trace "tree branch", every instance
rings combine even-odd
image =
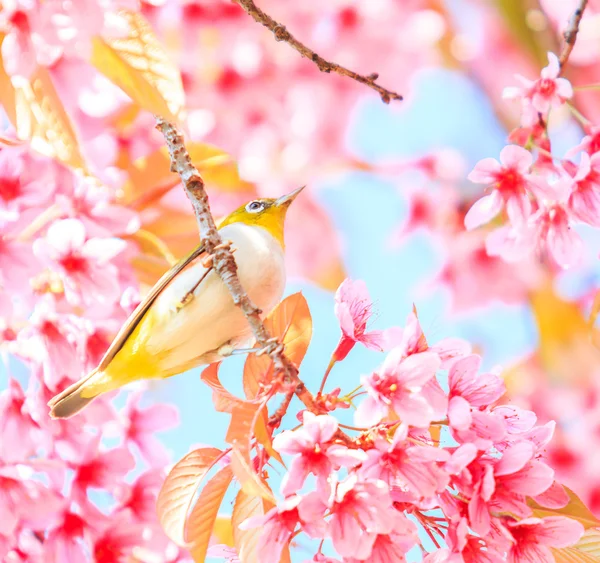
[[[157,128],[165,137],[171,160],[171,171],[179,174],[187,195],[191,202],[199,226],[200,236],[208,254],[212,257],[212,265],[232,296],[234,302],[244,313],[252,329],[258,345],[266,349],[274,365],[274,375],[282,374],[284,382],[289,385],[293,392],[312,413],[320,414],[320,410],[312,394],[298,377],[298,371],[294,364],[285,356],[281,345],[273,345],[273,342],[260,317],[261,311],[251,301],[240,283],[237,273],[237,266],[228,244],[224,243],[218,231],[211,213],[203,179],[193,164],[184,144],[184,138],[174,125],[163,118],[157,117]],[[339,439],[345,442],[352,440],[346,435],[339,435]]]
[[[572,14],[568,25],[563,34],[565,42],[559,57],[559,61],[561,72],[566,64],[575,45],[579,30],[579,26],[589,0],[579,0],[579,4],[577,8]]]
[[[376,72],[367,76],[361,75],[338,64],[324,59],[308,47],[299,41],[288,31],[284,25],[276,21],[256,6],[253,0],[233,0],[238,4],[257,22],[260,23],[273,33],[276,41],[283,41],[287,43],[304,57],[314,62],[321,72],[329,73],[332,72],[345,76],[365,85],[378,92],[383,102],[387,104],[392,100],[401,100],[404,98],[399,94],[387,89],[379,85],[375,82],[379,76]]]

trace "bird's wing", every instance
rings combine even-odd
[[[187,256],[182,259],[162,276],[130,316],[120,330],[102,359],[97,369],[101,371],[105,369],[120,350],[124,344],[161,293],[176,276],[204,252],[204,246],[200,245]]]

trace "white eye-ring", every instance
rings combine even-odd
[[[250,213],[257,213],[263,210],[265,206],[263,202],[255,200],[251,202],[246,205],[246,210]]]

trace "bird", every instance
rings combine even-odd
[[[51,417],[57,419],[69,418],[79,412],[97,397],[137,380],[171,377],[198,366],[216,362],[252,344],[252,331],[242,311],[234,304],[232,296],[212,266],[205,247],[201,244],[164,274],[152,288],[122,326],[97,367],[88,374],[65,389],[48,402]],[[220,222],[219,233],[224,241],[229,241],[237,267],[239,280],[251,300],[266,316],[282,298],[286,283],[284,232],[285,219],[290,205],[305,186],[280,197],[255,199],[238,208]]]

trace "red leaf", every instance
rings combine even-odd
[[[229,465],[222,469],[211,479],[202,490],[188,520],[185,530],[185,539],[192,544],[189,549],[195,562],[200,562],[204,561],[222,501],[233,478],[233,472]]]
[[[280,339],[285,346],[285,354],[296,366],[300,365],[305,355],[312,336],[312,321],[308,305],[302,293],[298,292],[287,297],[271,312],[265,321],[265,326],[272,336]],[[244,390],[247,398],[252,399],[256,397],[260,388],[260,384],[269,380],[272,372],[272,362],[266,355],[258,356],[250,354],[247,359],[244,367],[243,382]]]
[[[223,455],[221,450],[214,448],[202,448],[189,453],[175,465],[165,480],[157,499],[157,510],[160,522],[167,536],[176,544],[182,546],[186,546],[185,535],[185,524],[188,512],[197,490],[206,474]]]

